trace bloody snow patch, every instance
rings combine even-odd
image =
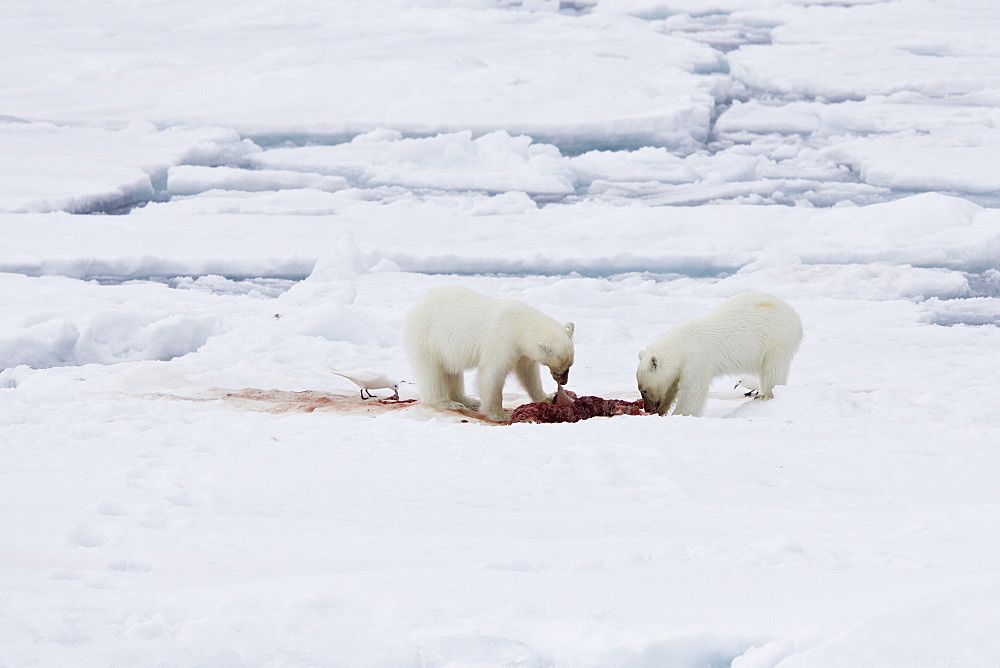
[[[482,413],[478,411],[470,409],[461,409],[457,410],[443,411],[449,413],[456,413],[465,417],[459,422],[466,423],[474,422],[489,425],[499,425],[508,424],[505,422],[497,422],[487,417]]]
[[[364,401],[356,394],[346,395],[315,391],[297,391],[267,390],[252,388],[244,388],[237,390],[213,390],[209,396],[199,397],[188,397],[165,394],[147,395],[156,398],[165,398],[184,401],[207,402],[221,402],[244,409],[267,413],[312,412],[317,410],[342,412],[361,415],[377,415],[416,404],[416,400],[369,399]]]
[[[214,389],[206,396],[185,396],[160,393],[145,394],[149,398],[196,402],[219,402],[246,410],[278,414],[295,412],[334,411],[341,413],[376,416],[392,411],[422,405],[417,399],[396,400],[388,399],[375,399],[363,400],[355,394],[347,395],[316,391],[288,391],[271,389],[243,388],[238,390]],[[574,393],[561,390],[557,398],[559,404],[541,403],[524,404],[514,409],[510,422],[544,423],[575,422],[595,417],[608,417],[620,415],[642,415],[642,399],[631,402],[617,399],[605,399],[594,396],[577,397]],[[462,423],[482,423],[491,425],[508,424],[492,421],[476,410],[464,409],[457,411],[442,411],[463,416]]]
[[[558,403],[531,403],[520,406],[513,411],[510,422],[515,423],[521,422],[544,423],[575,422],[596,417],[610,417],[620,415],[644,415],[642,400],[628,401],[617,399],[606,399],[594,396],[575,397],[575,394],[562,392],[557,397]],[[561,394],[567,395],[570,400],[566,400]]]
[[[251,388],[246,388],[238,390],[222,392],[218,398],[228,403],[258,411],[275,413],[298,412],[312,412],[318,410],[332,410],[357,414],[377,415],[413,404],[415,400],[368,399],[364,400],[357,396],[348,396],[316,391],[297,391],[263,390]]]

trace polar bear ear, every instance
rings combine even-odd
[[[572,339],[575,331],[575,326],[573,322],[569,322],[564,325],[565,330],[567,333],[570,339]]]

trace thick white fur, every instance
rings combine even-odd
[[[533,402],[545,401],[546,395],[541,385],[539,364],[547,366],[557,383],[565,384],[574,358],[573,323],[562,324],[520,301],[495,299],[465,288],[447,287],[432,290],[413,306],[406,319],[404,337],[411,366],[416,376],[419,394],[425,403],[444,409],[479,408],[480,403],[465,394],[464,373],[467,369],[478,368],[477,378],[482,412],[493,421],[507,421],[510,415],[502,409],[502,394],[505,379],[513,371]]]
[[[676,401],[674,414],[698,416],[703,410],[711,382],[714,378],[727,375],[750,374],[758,376],[760,383],[757,399],[772,399],[774,386],[786,384],[791,361],[802,339],[802,325],[798,313],[783,300],[762,292],[747,292],[732,297],[706,315],[683,322],[670,330],[640,355],[636,376],[646,411],[665,415]]]

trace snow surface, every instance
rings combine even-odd
[[[1000,394],[1000,130],[1000,7],[981,0],[401,0],[7,1],[0,31],[0,666],[734,666],[993,666],[1000,655]],[[801,311],[806,334],[788,384],[769,403],[744,399],[734,377],[716,382],[704,418],[625,416],[570,424],[490,426],[416,405],[361,402],[356,386],[328,370],[365,368],[409,378],[400,332],[406,309],[428,288],[456,284],[524,301],[576,327],[577,353],[569,390],[634,400],[636,354],[671,326],[743,290],[770,290]],[[527,399],[510,383],[508,408]]]

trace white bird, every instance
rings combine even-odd
[[[345,371],[330,369],[332,373],[350,380],[361,388],[361,399],[378,398],[370,392],[371,390],[378,389],[392,389],[395,394],[391,397],[394,401],[399,399],[399,385],[400,381],[392,379],[386,374],[376,371],[365,369],[361,369]]]

